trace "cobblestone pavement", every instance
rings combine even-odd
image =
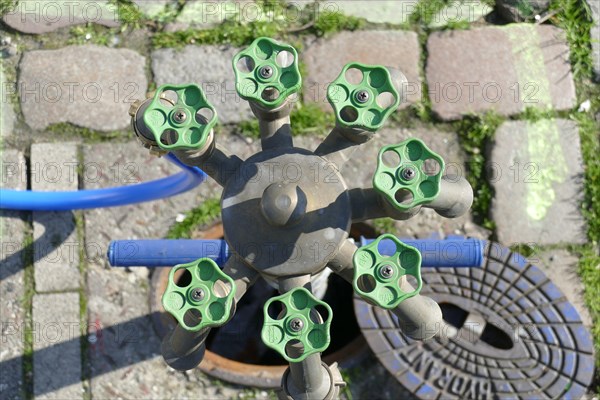
[[[495,9],[492,1],[473,1],[432,9],[431,2],[411,0],[339,1],[321,2],[285,0],[286,7],[269,9],[251,0],[209,1],[144,0],[55,2],[47,0],[22,0],[10,9],[3,8],[12,1],[2,0],[0,78],[0,140],[2,188],[47,191],[95,189],[157,179],[177,172],[178,168],[149,154],[134,139],[127,112],[131,103],[161,84],[198,82],[219,113],[218,141],[243,160],[258,150],[260,142],[242,134],[253,117],[249,105],[236,95],[231,60],[234,54],[255,36],[283,34],[298,47],[304,83],[301,105],[317,104],[327,114],[331,109],[325,98],[325,88],[349,60],[398,67],[407,76],[406,101],[389,123],[342,168],[350,187],[370,186],[380,147],[417,136],[446,160],[447,173],[463,174],[475,184],[479,194],[490,188],[491,200],[476,212],[450,221],[429,210],[423,210],[411,221],[376,221],[375,229],[393,229],[397,235],[420,238],[456,234],[496,240],[508,246],[526,242],[538,250],[528,260],[541,266],[579,310],[588,326],[594,323],[582,297],[583,285],[577,273],[577,256],[569,249],[587,243],[587,224],[582,209],[585,167],[578,123],[570,116],[580,108],[576,91],[578,71],[572,69],[568,37],[547,11],[547,2],[536,2],[539,24],[505,5]],[[223,383],[195,370],[183,374],[167,367],[160,355],[160,340],[153,325],[149,300],[151,274],[146,268],[110,269],[105,254],[111,239],[159,238],[206,199],[219,198],[221,188],[210,179],[195,190],[171,198],[128,206],[81,211],[35,212],[0,210],[1,255],[0,280],[0,399],[211,398],[271,398],[273,392]],[[361,365],[369,374],[346,371],[353,380],[348,393],[356,399],[396,398],[399,393],[410,396],[370,355]],[[463,127],[490,111],[503,121],[484,143],[475,145]],[[295,137],[295,145],[314,150],[324,136],[310,134]],[[600,36],[598,2],[589,1],[595,20],[591,38]],[[592,43],[595,73],[600,76],[599,43]],[[474,179],[475,165],[489,172]],[[319,19],[321,15],[338,16],[330,21]],[[215,36],[201,35],[210,28]]]

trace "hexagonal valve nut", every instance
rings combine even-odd
[[[403,301],[418,294],[422,286],[422,282],[420,269],[421,265],[421,254],[417,249],[402,242],[392,234],[384,234],[371,243],[358,249],[353,257],[354,271],[353,287],[357,294],[370,303],[386,309],[391,309],[396,307]],[[413,291],[408,292],[402,289],[404,281],[411,276],[416,286]],[[385,247],[393,254],[381,254]]]
[[[318,300],[306,288],[296,288],[282,295],[269,299],[264,306],[264,323],[261,335],[263,342],[269,347],[277,351],[289,362],[300,362],[310,355],[324,351],[328,347],[330,340],[330,326],[332,318],[332,310],[326,303]]]
[[[183,328],[190,331],[198,331],[202,329],[222,325],[228,321],[231,316],[235,292],[234,280],[222,272],[214,261],[208,258],[203,258],[190,263],[174,266],[170,273],[168,285],[162,298],[162,303],[165,310],[172,314]]]

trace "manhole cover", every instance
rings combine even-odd
[[[402,335],[398,329],[398,321],[390,312],[371,306],[355,297],[355,310],[361,329],[373,351],[386,368],[409,390],[422,399],[563,398],[582,398],[592,380],[594,369],[593,343],[590,335],[573,305],[567,301],[562,292],[537,267],[528,264],[524,258],[497,244],[486,245],[485,265],[482,269],[468,268],[423,269],[423,294],[431,297],[440,303],[447,325],[444,329],[447,339],[436,339],[425,342],[414,341]]]

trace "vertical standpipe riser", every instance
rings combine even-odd
[[[211,329],[205,329],[198,332],[190,332],[178,325],[174,329],[165,336],[162,342],[161,349],[162,356],[167,364],[171,367],[177,370],[184,371],[194,369],[199,365],[203,358],[206,350],[205,341]]]

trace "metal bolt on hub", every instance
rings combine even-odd
[[[394,269],[393,266],[387,264],[380,267],[380,273],[382,277],[387,279],[388,278],[392,277],[394,273]]]
[[[268,66],[264,66],[266,67],[261,68],[260,73],[261,77],[266,78],[264,79],[271,78],[273,75],[273,71],[272,67]]]
[[[290,322],[289,325],[291,330],[295,332],[299,332],[303,329],[304,325],[303,321],[301,319],[297,318],[293,318]]]
[[[199,288],[194,288],[196,289],[192,289],[191,294],[192,299],[196,301],[202,301],[205,297],[205,293],[203,289]]]
[[[176,110],[173,115],[173,117],[174,121],[178,123],[182,123],[186,121],[187,117],[187,115],[185,111],[180,109],[181,110]]]
[[[416,174],[415,170],[409,167],[406,167],[402,172],[402,176],[405,180],[409,181],[415,178]]]
[[[361,90],[356,93],[356,100],[361,103],[365,103],[369,100],[370,96],[368,92],[365,90]]]

